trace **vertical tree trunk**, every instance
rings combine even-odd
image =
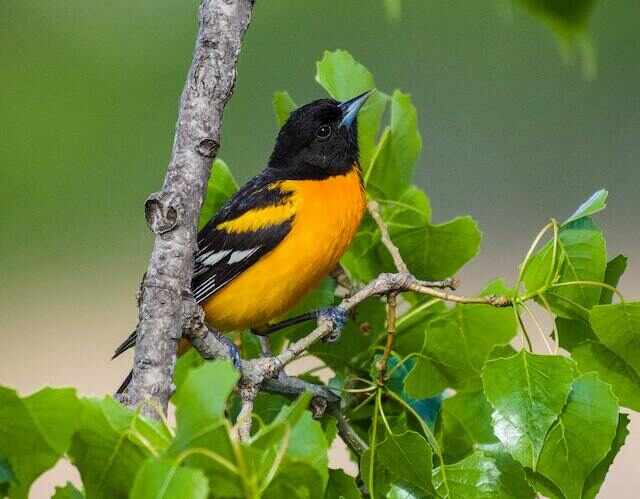
[[[181,98],[173,148],[162,191],[151,195],[145,203],[145,215],[148,225],[156,235],[148,267],[140,289],[138,334],[132,379],[124,399],[129,406],[135,407],[148,400],[141,408],[146,416],[158,416],[154,406],[165,412],[172,392],[172,380],[176,359],[176,344],[181,335],[183,316],[183,297],[188,296],[192,274],[192,256],[196,246],[197,222],[211,167],[219,146],[221,122],[224,108],[233,91],[242,38],[250,22],[254,0],[203,0],[199,10],[199,29],[192,62]]]

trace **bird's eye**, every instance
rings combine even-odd
[[[331,135],[332,131],[331,127],[328,125],[322,125],[322,126],[318,128],[316,134],[319,139],[324,140],[328,139]]]

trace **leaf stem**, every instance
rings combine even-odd
[[[402,325],[414,316],[431,307],[442,301],[441,299],[435,298],[433,300],[427,301],[412,309],[397,319],[397,326],[400,333],[401,331]]]
[[[533,349],[532,343],[525,325],[519,312],[518,308],[521,304],[517,304],[512,307],[516,318],[523,334],[524,339],[525,337],[526,346],[531,353]]]
[[[273,479],[284,457],[289,444],[291,430],[288,424],[285,427],[285,433],[282,440],[272,464],[262,483],[259,487],[259,496],[261,496]]]
[[[409,404],[393,391],[387,388],[386,393],[387,394],[402,406],[410,413],[413,415],[420,425],[427,440],[433,449],[437,456],[440,464],[440,468],[443,481],[446,491],[445,497],[449,497],[449,490],[444,461],[441,449],[431,430],[424,421]]]
[[[624,297],[620,291],[615,287],[603,282],[583,280],[577,280],[575,281],[569,281],[552,284],[550,287],[553,288],[569,286],[576,285],[585,286],[600,287],[608,290],[616,294],[620,299],[621,303],[625,303]]]
[[[179,464],[181,463],[189,457],[195,454],[204,456],[210,459],[223,467],[232,473],[236,475],[241,475],[238,469],[235,465],[218,454],[208,449],[196,447],[187,449],[177,456],[176,462]]]
[[[374,487],[374,471],[375,455],[377,440],[378,413],[377,409],[379,402],[380,404],[382,390],[379,387],[376,393],[376,410],[374,410],[372,425],[372,429],[369,447],[370,449],[369,474],[368,486],[370,497],[375,498]]]
[[[534,323],[544,343],[548,353],[552,354],[553,352],[540,323],[535,315],[532,310],[528,307],[526,303],[521,304],[527,313]]]
[[[558,355],[560,346],[559,330],[556,326],[555,318],[552,317],[553,331],[553,335],[555,344],[554,351],[554,355]],[[544,307],[548,313],[552,316],[554,315],[548,302],[544,294],[538,296],[543,303]]]
[[[397,308],[397,295],[394,291],[387,295],[387,336],[386,343],[382,358],[378,365],[379,376],[378,377],[378,383],[383,386],[385,382],[385,376],[387,365],[394,343],[397,330],[396,326]]]
[[[529,264],[534,251],[542,238],[549,229],[554,225],[550,222],[544,226],[537,235],[531,245],[521,265],[518,277],[515,288],[516,295],[519,295],[521,285],[527,268]]]

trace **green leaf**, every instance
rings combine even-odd
[[[177,430],[175,438],[167,453],[167,457],[175,457],[185,452],[191,452],[188,458],[184,459],[184,464],[193,468],[198,468],[204,471],[210,483],[215,484],[217,493],[229,495],[242,495],[242,488],[238,476],[230,473],[228,463],[234,464],[236,459],[229,433],[229,424],[224,417],[226,402],[238,379],[239,375],[229,362],[223,361],[205,362],[202,366],[191,370],[173,398],[176,409]],[[216,455],[218,459],[213,459],[208,455],[196,450],[203,449]]]
[[[332,52],[325,50],[322,60],[317,62],[316,81],[334,98],[338,100],[346,100],[366,91],[376,88],[373,76],[366,67],[356,61],[350,53],[344,50],[337,50]]]
[[[220,159],[216,159],[213,165],[211,174],[208,182],[206,195],[200,213],[198,228],[200,229],[206,225],[213,217],[230,197],[238,190],[238,186],[229,168],[224,161]]]
[[[499,442],[493,433],[492,422],[492,408],[482,391],[458,393],[454,396],[444,400],[440,417],[440,432],[444,457],[446,462],[453,462],[461,459],[470,454],[479,446],[486,446]]]
[[[53,466],[69,447],[72,435],[77,426],[78,401],[74,390],[45,388],[29,396],[22,398],[13,390],[0,386],[0,457],[5,457],[8,461],[14,480],[9,483],[9,493],[12,498],[26,498],[33,481],[45,471]]]
[[[329,469],[329,479],[325,493],[325,499],[361,499],[362,497],[356,484],[354,478],[346,474],[341,469]]]
[[[579,345],[589,340],[596,341],[598,340],[590,325],[585,321],[581,319],[568,319],[557,317],[555,321],[556,328],[559,338],[560,346],[566,350],[571,351]]]
[[[371,167],[364,172],[364,180],[368,191],[378,198],[385,199],[398,199],[406,189],[410,186],[416,162],[422,147],[422,142],[417,123],[417,113],[409,95],[396,90],[392,95],[391,110],[391,126],[385,130],[382,138],[375,151]]]
[[[433,396],[448,386],[457,390],[478,390],[481,386],[480,373],[490,353],[495,346],[508,344],[516,333],[516,322],[512,311],[506,308],[502,309],[480,305],[458,305],[450,311],[428,322],[425,341],[421,355],[406,381],[405,387],[410,396],[421,398]]]
[[[599,463],[586,480],[583,490],[583,499],[595,499],[610,467],[619,451],[625,443],[626,438],[629,433],[628,427],[629,423],[629,418],[627,414],[619,414],[618,423],[615,436],[610,449],[606,457]]]
[[[8,493],[10,483],[15,480],[15,476],[14,476],[9,463],[7,459],[1,456],[0,457],[0,497],[5,497]]]
[[[69,453],[70,458],[80,473],[87,497],[96,498],[109,498],[127,496],[137,471],[148,457],[163,452],[168,445],[170,436],[160,424],[142,418],[139,414],[125,408],[111,398],[102,399],[82,399],[82,411],[77,431],[74,435]]]
[[[634,369],[636,373],[640,373],[640,302],[631,303],[627,302],[613,305],[598,305],[591,310],[590,321],[592,328],[602,343],[624,360]]]
[[[459,393],[452,397],[445,400],[441,414],[440,426],[441,446],[444,454],[445,462],[455,462],[477,450],[482,450],[484,455],[494,460],[496,466],[500,472],[500,478],[507,496],[522,499],[529,498],[533,499],[536,495],[527,482],[523,468],[505,450],[499,443],[493,432],[492,423],[492,409],[482,391],[470,393]]]
[[[588,199],[562,224],[565,225],[580,218],[591,216],[605,209],[608,193],[604,188],[594,193],[589,199]]]
[[[487,456],[481,452],[477,451],[461,461],[453,464],[445,465],[445,474],[440,467],[436,468],[433,473],[433,478],[438,494],[449,499],[515,499],[512,494],[513,484],[504,480],[504,477],[494,459]],[[517,498],[519,499],[528,497],[526,494]]]
[[[605,273],[604,282],[612,287],[616,288],[622,275],[625,271],[627,267],[628,261],[627,257],[623,255],[618,255],[607,263]],[[613,291],[605,288],[601,289],[600,304],[611,304],[613,296]]]
[[[446,375],[437,363],[429,357],[419,357],[405,381],[404,388],[409,395],[415,398],[424,398],[434,396],[452,384],[456,381],[449,381]]]
[[[577,362],[579,370],[583,373],[596,372],[603,381],[610,384],[621,405],[640,412],[640,377],[625,361],[599,342],[587,341],[572,349],[572,358]]]
[[[432,496],[425,496],[421,494],[415,492],[408,487],[405,487],[398,484],[392,483],[390,488],[385,497],[387,499],[421,499],[425,497],[434,497]]]
[[[605,243],[602,233],[588,217],[583,217],[562,227],[559,233],[558,253],[556,269],[558,274],[557,283],[566,283],[580,281],[603,282],[606,265],[606,254]],[[589,310],[600,301],[601,287],[582,284],[573,284],[549,289],[544,294],[554,312],[563,318],[586,318]],[[529,292],[544,292],[547,287],[546,283],[549,275],[552,258],[552,242],[550,241],[532,258],[524,276],[524,282]]]
[[[494,460],[496,466],[500,472],[501,489],[505,496],[510,498],[525,499],[535,499],[537,496],[534,490],[527,480],[525,469],[508,454],[501,445],[491,445],[483,449],[484,455]]]
[[[401,365],[397,358],[391,357],[388,362],[388,371],[390,375],[386,383],[387,388],[394,392],[415,411],[419,418],[433,431],[441,406],[441,393],[434,397],[426,398],[416,398],[409,395],[404,388],[406,378],[416,362],[413,358],[406,359]],[[405,431],[408,427],[406,425],[406,412],[401,412],[397,417],[399,426],[395,427],[391,425],[393,430],[397,433]],[[385,410],[392,410],[396,409],[393,404],[391,407],[387,406]],[[389,420],[393,416],[388,416]]]
[[[430,494],[434,490],[431,477],[432,469],[432,451],[424,438],[419,434],[413,431],[408,431],[399,435],[389,434],[383,443],[376,445],[374,469],[374,477],[375,481],[374,490],[376,497],[384,496],[394,483],[408,490],[416,497],[423,497]],[[370,471],[371,450],[367,449],[361,457],[360,469],[364,483],[369,483]]]
[[[267,425],[262,428],[252,437],[250,447],[244,447],[245,461],[256,479],[264,481],[260,485],[263,489],[271,484],[278,476],[275,472],[281,473],[286,465],[298,460],[305,461],[294,454],[288,453],[290,449],[293,438],[300,438],[293,428],[297,427],[303,417],[311,399],[311,393],[303,393],[292,404],[282,406],[278,415]],[[318,487],[324,488],[323,476],[326,476],[326,469],[323,474],[313,472],[312,477],[319,477]],[[318,438],[314,427],[311,431],[311,439]],[[320,441],[325,450],[324,454],[326,455],[326,445],[325,441]],[[311,468],[315,465],[311,462],[306,462]]]
[[[304,462],[314,468],[322,479],[322,491],[325,487],[328,479],[328,459],[327,452],[328,448],[325,436],[321,424],[313,419],[310,412],[306,411],[295,425],[292,430],[286,455],[286,459],[297,462]]]
[[[584,483],[596,466],[608,453],[615,435],[618,422],[618,408],[616,399],[609,386],[600,380],[594,372],[581,376],[575,380],[565,408],[557,421],[549,431],[540,455],[537,471],[552,481],[563,493],[566,499],[581,499]]]
[[[398,247],[411,272],[421,279],[432,280],[444,279],[453,275],[466,263],[478,253],[481,239],[481,234],[474,220],[470,216],[458,217],[441,224],[432,224],[430,203],[425,193],[413,185],[403,193],[398,202],[391,202],[383,214],[389,228],[391,238]],[[390,258],[385,249],[379,246],[378,250],[387,261],[387,268],[390,268]]]
[[[425,341],[426,331],[426,324],[435,317],[445,313],[449,310],[442,301],[429,299],[424,301],[419,302],[399,318],[397,322],[397,334],[394,346],[394,350],[402,356],[406,356],[422,350]]]
[[[174,445],[180,446],[183,442],[200,433],[203,427],[224,419],[224,412],[227,399],[234,387],[239,377],[238,373],[229,362],[224,361],[207,362],[191,371],[184,382],[173,397],[173,401],[176,406],[176,418],[178,428]]]
[[[167,460],[157,460],[153,459],[147,461],[139,470],[129,497],[133,499],[180,499],[184,498],[195,499],[204,499],[208,497],[209,491],[208,482],[202,471],[180,466],[178,462]]]
[[[562,35],[567,36],[586,31],[588,22],[596,3],[596,0],[519,0],[517,1],[533,14],[549,24],[551,28]],[[606,200],[606,190],[605,195]]]
[[[546,498],[551,499],[565,499],[562,493],[555,484],[542,475],[527,468],[525,471],[527,476],[528,481],[535,489],[539,493],[538,497],[541,495]]]
[[[206,362],[196,350],[195,348],[191,348],[178,358],[174,374],[174,384],[176,385],[176,389],[179,389],[187,378],[192,369],[196,368],[202,365]]]
[[[274,421],[283,408],[289,405],[291,401],[287,398],[283,396],[264,392],[259,392],[254,402],[254,414],[258,416],[262,422],[263,422],[267,425]]]
[[[276,476],[264,493],[262,497],[265,499],[320,499],[324,498],[324,488],[322,485],[322,479],[317,470],[312,466],[304,462],[286,462],[281,466]]]
[[[386,13],[390,20],[395,21],[400,20],[402,12],[402,0],[384,0],[384,4]]]
[[[285,124],[290,114],[298,107],[293,100],[287,91],[276,91],[273,96],[273,106],[278,126],[281,127]]]
[[[63,487],[56,487],[54,495],[51,499],[82,499],[86,496],[71,483],[67,481],[67,484]]]
[[[317,63],[316,80],[333,98],[342,101],[352,98],[364,92],[375,88],[375,83],[372,74],[361,64],[354,59],[347,51],[337,50],[333,52],[325,51],[323,58]],[[374,146],[377,134],[388,97],[380,92],[375,92],[369,98],[359,113],[357,120],[358,126],[358,139],[360,154],[360,161],[363,171],[368,170],[374,150]]]
[[[341,264],[352,280],[364,283],[374,279],[380,271],[382,265],[378,253],[381,242],[380,238],[380,234],[375,223],[368,213],[365,213],[359,229],[351,244],[346,252],[341,259]]]
[[[493,418],[494,433],[509,453],[524,466],[535,469],[547,432],[561,412],[569,393],[574,376],[574,365],[570,360],[562,357],[537,355],[522,351],[513,356],[488,361],[483,369],[482,376],[485,394],[494,409]]]

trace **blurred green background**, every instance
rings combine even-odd
[[[241,181],[263,168],[277,131],[270,104],[273,91],[287,88],[299,104],[323,95],[312,76],[324,49],[345,48],[374,73],[379,87],[387,92],[397,87],[411,93],[418,110],[424,142],[417,178],[431,196],[436,221],[470,212],[484,231],[483,252],[461,275],[469,292],[497,275],[512,277],[533,236],[549,216],[564,217],[600,186],[610,189],[609,209],[597,219],[605,227],[610,256],[624,251],[632,260],[621,289],[630,296],[640,296],[640,272],[636,257],[640,248],[638,225],[640,170],[640,6],[636,0],[601,0],[589,29],[598,54],[598,75],[592,82],[583,77],[579,64],[564,65],[555,38],[543,24],[519,9],[505,10],[504,0],[406,0],[400,21],[389,21],[382,0],[362,1],[284,0],[258,3],[243,49],[235,94],[225,113],[221,154]],[[0,365],[0,382],[28,391],[43,384],[73,384],[85,392],[111,392],[126,371],[131,358],[107,361],[113,348],[136,324],[135,294],[152,242],[141,212],[146,195],[160,187],[171,146],[178,100],[193,47],[197,3],[162,0],[115,0],[111,2],[4,0],[0,4],[0,166],[0,262],[0,325],[3,355]]]

